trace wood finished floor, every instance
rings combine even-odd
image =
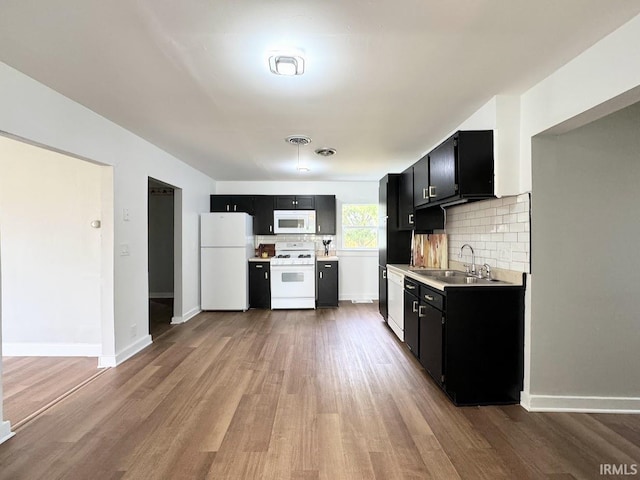
[[[3,405],[3,415],[5,420],[9,420],[12,425],[17,425],[31,415],[55,400],[70,390],[98,373],[96,358],[76,357],[2,357]]]
[[[341,304],[341,308],[315,311],[251,311],[247,313],[205,313],[161,336],[153,345],[119,367],[111,369],[22,428],[15,437],[0,446],[0,479],[385,479],[528,479],[599,479],[599,463],[640,463],[640,415],[529,414],[518,406],[455,408],[380,320],[375,304]]]

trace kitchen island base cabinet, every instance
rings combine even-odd
[[[317,268],[317,301],[316,303],[318,308],[327,307],[338,307],[338,261],[326,261],[318,260],[316,264]]]
[[[249,308],[271,309],[270,273],[270,261],[260,262],[251,261],[249,264]]]

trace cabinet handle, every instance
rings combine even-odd
[[[383,270],[383,279],[386,279],[387,277],[387,271],[385,270]]]
[[[429,186],[429,198],[434,198],[437,196],[436,193],[436,186]]]
[[[321,227],[322,226],[318,225],[318,233],[322,232],[321,231]]]
[[[416,286],[409,284],[408,285],[407,283],[406,288],[410,290],[414,290],[416,287]]]
[[[325,264],[324,267],[327,268],[332,268],[332,265],[330,264]]]
[[[434,297],[430,295],[425,294],[424,296],[426,300],[430,301],[434,301]]]
[[[408,217],[408,223],[410,224],[414,224],[414,214],[409,214]]]
[[[269,227],[269,231],[272,232],[273,228],[273,227],[271,224]]]
[[[236,212],[237,210],[237,205],[234,205],[233,211]]]
[[[270,278],[268,276],[268,271],[265,271],[265,279],[266,279]]]
[[[264,268],[262,267],[264,266],[259,264],[254,267],[258,269]]]
[[[422,318],[426,316],[423,309],[427,308],[425,306],[421,305],[420,307],[419,305],[418,314],[419,318]]]
[[[321,270],[319,273],[319,278],[322,279],[323,277],[323,273]]]
[[[412,306],[412,310],[415,314],[418,311],[417,306],[418,302],[417,301],[413,301]]]
[[[229,212],[230,210],[230,205],[227,204],[226,207],[226,211]]]
[[[428,199],[429,197],[429,193],[427,188],[423,188],[423,199]]]

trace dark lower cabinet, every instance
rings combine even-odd
[[[388,318],[387,291],[387,273],[386,266],[379,265],[379,277],[378,281],[379,289],[379,311],[385,322],[387,322]]]
[[[251,261],[249,264],[249,302],[250,308],[254,308],[271,309],[270,275],[270,262],[266,261],[264,262],[260,261],[256,262]]]
[[[317,307],[338,307],[338,261],[323,261],[319,260],[316,262],[317,270]]]
[[[420,288],[419,321],[419,343],[420,347],[419,360],[424,368],[439,385],[443,384],[445,380],[443,366],[443,354],[444,330],[445,318],[442,310],[444,307],[444,296],[421,284]]]
[[[405,343],[411,352],[417,357],[419,356],[419,309],[418,284],[405,277],[404,286],[404,339]]]

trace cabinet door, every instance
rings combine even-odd
[[[458,188],[456,174],[456,149],[455,145],[456,139],[451,137],[433,150],[429,155],[429,194],[431,202],[438,202],[453,196],[457,193]]]
[[[336,202],[335,195],[319,195],[315,197],[316,221],[316,233],[320,235],[336,235]]]
[[[254,234],[259,235],[274,235],[274,197],[267,195],[254,196]]]
[[[410,167],[401,174],[399,182],[399,203],[398,208],[399,212],[398,216],[399,226],[400,230],[408,230],[413,229],[415,224],[414,215],[414,178],[413,167]]]
[[[429,201],[428,189],[429,185],[429,156],[426,155],[413,165],[413,189],[414,207],[426,205]]]
[[[294,210],[296,207],[296,196],[275,196],[275,210]]]
[[[387,271],[385,266],[379,266],[379,311],[386,323],[388,314],[387,307]]]
[[[210,212],[226,212],[230,211],[231,201],[231,197],[227,195],[210,195]]]
[[[231,204],[230,211],[235,212],[244,212],[250,215],[254,215],[254,197],[251,195],[232,195],[231,198]]]
[[[419,304],[418,298],[405,291],[404,294],[404,340],[406,345],[417,358],[419,354],[419,322],[418,318]]]
[[[308,196],[295,196],[295,208],[302,210],[315,210],[315,196],[312,195]]]
[[[338,261],[332,261],[326,262],[322,261],[318,261],[317,264],[318,277],[317,290],[317,307],[338,307]]]
[[[249,262],[249,300],[250,308],[270,308],[270,262]]]
[[[422,365],[438,384],[442,384],[444,380],[443,375],[443,328],[444,320],[443,313],[427,303],[420,301],[419,312],[419,343],[420,347],[419,354],[419,360]]]

